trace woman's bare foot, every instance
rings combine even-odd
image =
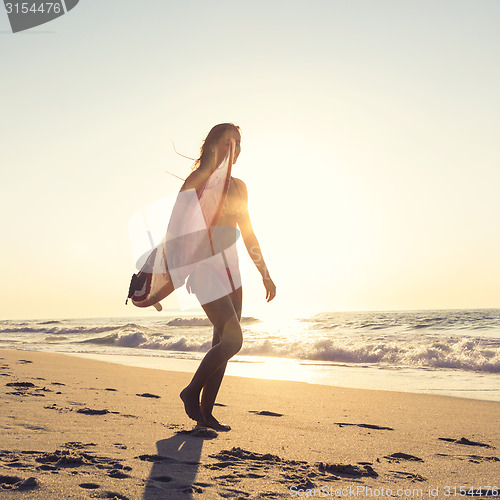
[[[198,425],[211,428],[218,431],[225,432],[230,431],[231,429],[230,425],[220,423],[214,416],[210,416],[208,419],[204,419],[204,418],[198,421],[197,422]]]
[[[186,414],[192,419],[198,422],[203,420],[203,417],[201,413],[199,401],[199,394],[194,393],[190,390],[189,386],[184,389],[180,392],[180,397],[184,404]]]

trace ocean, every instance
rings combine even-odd
[[[251,317],[243,317],[244,345],[240,353],[229,362],[227,375],[298,381],[335,386],[434,394],[500,402],[500,309],[395,312],[336,312],[316,314],[312,316],[269,320]],[[0,320],[0,348],[64,353],[130,365],[177,371],[194,372],[199,361],[211,345],[212,330],[209,321],[201,314],[188,314],[184,311],[161,313],[157,317],[125,318],[30,320]]]

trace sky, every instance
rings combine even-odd
[[[500,307],[500,147],[500,3],[496,0],[272,0],[237,1],[81,0],[74,9],[54,21],[13,35],[4,7],[0,6],[1,175],[0,192],[2,254],[0,302],[0,319],[68,318],[159,315],[155,310],[124,306],[130,278],[135,269],[128,226],[133,214],[155,201],[174,197],[182,183],[164,170],[185,178],[193,163],[175,154],[171,142],[183,154],[194,158],[212,125],[230,121],[242,127],[242,152],[232,172],[248,184],[250,217],[278,292],[275,300],[267,305],[260,276],[243,249],[240,258],[244,284],[244,315],[303,314],[326,311],[443,309]],[[175,294],[162,303],[167,310],[180,307]]]

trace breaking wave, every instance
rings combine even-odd
[[[460,338],[438,341],[430,339],[419,343],[406,343],[399,341],[342,341],[323,338],[317,340],[286,342],[276,339],[256,339],[249,335],[245,342],[240,354],[250,356],[265,356],[324,362],[377,365],[381,368],[399,366],[455,369],[467,371],[477,371],[493,373],[500,373],[500,343],[478,339]],[[130,333],[112,334],[107,336],[85,340],[81,343],[108,345],[118,347],[175,351],[206,352],[211,348],[211,335],[182,336],[176,335],[172,336],[148,335],[140,331]]]
[[[314,363],[338,363],[374,366],[383,369],[406,367],[434,369],[449,369],[496,374],[500,372],[500,310],[471,310],[465,311],[378,312],[368,313],[326,313],[295,321],[291,330],[286,326],[273,326],[251,316],[242,319],[245,340],[240,355],[291,358]],[[12,345],[16,348],[64,350],[90,349],[94,352],[107,352],[108,348],[140,349],[148,356],[147,350],[202,353],[209,350],[212,342],[212,326],[206,317],[156,317],[129,319],[18,321],[0,321],[0,347]]]

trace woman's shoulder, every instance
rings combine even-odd
[[[246,196],[247,196],[247,187],[245,183],[240,179],[233,177],[231,177],[237,188],[240,192]]]
[[[198,189],[207,179],[209,175],[207,172],[198,168],[192,172],[190,174],[186,179],[182,187],[181,186],[181,191],[192,189]]]

